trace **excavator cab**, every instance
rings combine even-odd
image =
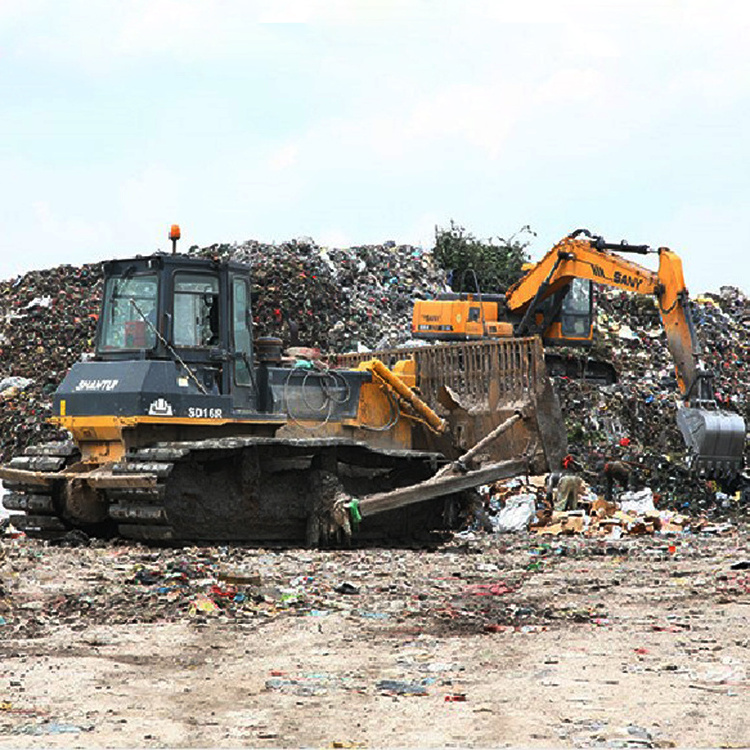
[[[592,282],[586,279],[576,278],[556,294],[549,297],[539,306],[536,315],[536,322],[543,331],[542,337],[545,345],[572,346],[589,346],[593,344],[593,320],[594,316]]]

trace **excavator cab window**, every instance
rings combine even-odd
[[[591,332],[592,316],[592,285],[590,280],[575,277],[571,282],[566,295],[562,302],[561,315],[561,332],[564,337],[579,338],[588,338]]]
[[[101,334],[99,349],[108,351],[125,350],[152,349],[156,343],[157,277],[155,273],[134,275],[114,276],[107,279],[104,297]]]
[[[174,278],[174,345],[181,347],[211,347],[219,344],[219,282],[217,277],[211,274],[178,272]]]

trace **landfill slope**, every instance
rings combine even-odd
[[[415,298],[431,298],[446,288],[445,273],[436,267],[431,252],[393,242],[340,249],[320,247],[308,238],[270,245],[254,241],[189,249],[192,254],[237,259],[251,264],[256,334],[281,336],[286,342],[296,333],[301,344],[336,353],[386,347],[402,343],[410,337],[411,309]],[[669,502],[690,511],[686,504],[705,504],[707,496],[716,499],[716,488],[691,481],[682,467],[682,441],[674,423],[677,395],[673,367],[654,299],[598,288],[597,355],[612,360],[619,371],[619,383],[607,388],[560,378],[555,379],[565,413],[570,445],[593,472],[612,455],[636,461],[642,482],[648,483]],[[44,420],[50,415],[51,395],[69,367],[92,346],[102,288],[101,264],[80,267],[64,266],[28,274],[0,284],[0,397],[4,407],[0,416],[0,460],[7,461],[30,444],[60,437]],[[692,301],[694,315],[706,365],[716,374],[716,398],[750,419],[746,369],[750,304],[741,291],[727,286],[719,294],[699,296]],[[2,386],[10,376],[32,379],[24,388]]]
[[[599,287],[597,297],[596,344],[591,355],[612,362],[618,371],[618,382],[610,386],[599,386],[576,380],[557,378],[556,385],[567,424],[569,447],[595,480],[606,460],[623,459],[632,462],[637,483],[651,486],[659,496],[660,507],[672,507],[687,513],[725,512],[739,501],[739,485],[721,488],[716,482],[696,480],[685,468],[686,449],[676,424],[679,397],[674,371],[656,301],[651,298],[612,291]],[[714,396],[719,406],[739,413],[750,424],[747,363],[750,326],[750,300],[735,287],[722,287],[720,293],[700,295],[691,301],[692,313],[702,350],[701,357],[706,368],[715,375]]]

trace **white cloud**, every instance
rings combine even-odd
[[[276,172],[286,170],[297,164],[300,150],[298,142],[290,142],[273,151],[268,158],[267,162],[267,166],[272,172]]]
[[[483,85],[467,84],[448,87],[419,102],[406,119],[406,131],[411,139],[421,143],[425,139],[446,138],[455,138],[469,143],[485,152],[491,158],[496,158],[501,152],[505,142],[523,109],[523,94],[518,86],[498,79]]]
[[[736,200],[722,204],[711,202],[680,205],[664,222],[654,227],[652,244],[668,246],[683,258],[683,271],[691,295],[705,291],[718,290],[719,286],[728,284],[735,285],[747,292],[750,288],[750,267],[745,260],[750,249],[750,226],[747,220],[747,201],[738,196]]]
[[[138,174],[125,180],[120,188],[119,203],[123,220],[135,227],[145,227],[163,226],[170,222],[177,222],[180,208],[180,182],[176,174],[161,165],[153,165],[144,169]]]
[[[115,234],[112,226],[107,221],[94,221],[90,219],[67,215],[63,218],[55,208],[46,201],[35,201],[31,207],[34,224],[34,246],[42,248],[54,248],[52,257],[35,261],[30,257],[22,258],[20,263],[15,264],[20,271],[32,263],[43,266],[64,263],[80,263],[89,261],[92,255],[99,255],[102,248],[111,247]]]
[[[399,18],[424,16],[423,4],[417,0],[359,0],[355,3],[350,0],[269,0],[258,3],[258,20],[262,23],[303,23],[320,22],[342,24],[356,24],[377,21],[393,20]]]
[[[334,248],[344,248],[350,246],[352,242],[349,235],[341,229],[337,227],[331,227],[321,231],[314,239],[319,245]]]
[[[737,64],[733,61],[728,61],[719,67],[705,68],[694,67],[690,69],[682,70],[677,74],[671,83],[669,89],[671,94],[677,97],[691,100],[695,103],[699,100],[703,106],[722,106],[737,102],[742,96],[746,97],[750,92],[750,68],[745,64]]]
[[[56,215],[49,204],[43,201],[34,202],[32,207],[36,222],[35,227],[35,233],[40,233],[52,237],[56,237],[66,243],[83,245],[88,247],[107,242],[112,236],[111,229],[104,223],[87,221],[83,219],[72,217],[63,219]]]
[[[562,104],[573,105],[593,100],[600,96],[605,90],[605,78],[601,72],[593,69],[564,69],[555,72],[539,86],[535,93],[536,99],[543,103]]]
[[[561,117],[570,120],[574,105],[591,102],[603,103],[607,92],[605,75],[594,69],[569,68],[560,70],[534,84],[495,74],[487,80],[439,87],[416,97],[405,98],[384,113],[377,103],[348,117],[329,118],[315,123],[303,134],[281,147],[270,156],[268,164],[271,169],[285,169],[315,162],[325,153],[328,162],[351,166],[354,154],[359,163],[375,157],[375,168],[387,163],[409,164],[420,161],[425,153],[440,153],[459,157],[472,151],[481,158],[496,160],[501,157],[519,133],[522,123],[529,118]]]

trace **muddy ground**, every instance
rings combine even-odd
[[[189,747],[193,746],[434,747],[534,746],[601,747],[750,746],[750,694],[748,690],[750,583],[746,527],[718,528],[697,536],[628,538],[616,541],[469,534],[430,549],[326,551],[220,548],[154,549],[117,543],[63,549],[20,538],[0,540],[2,583],[0,634],[0,747]]]

